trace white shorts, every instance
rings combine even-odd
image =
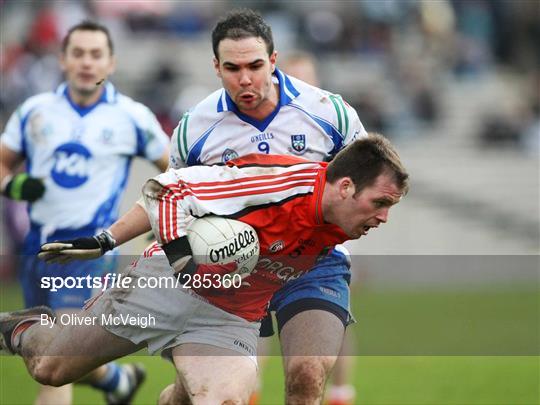
[[[232,350],[250,357],[256,356],[257,341],[260,322],[251,322],[222,310],[206,301],[191,290],[176,285],[176,279],[165,255],[155,255],[147,258],[141,257],[136,264],[127,267],[121,274],[125,281],[130,277],[129,285],[111,288],[88,302],[86,308],[92,315],[104,321],[99,324],[110,332],[137,344],[145,341],[151,354],[186,343],[195,343],[206,344]],[[158,279],[162,286],[158,288],[141,288],[139,279],[145,279],[142,284],[147,285],[150,278],[155,285]]]

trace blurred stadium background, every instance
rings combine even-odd
[[[68,27],[89,16],[111,28],[119,67],[112,80],[121,91],[148,105],[159,117],[164,129],[170,133],[184,111],[220,85],[213,71],[210,32],[217,17],[236,6],[257,8],[273,27],[278,57],[301,50],[315,54],[322,87],[342,95],[357,111],[367,130],[382,132],[395,142],[411,175],[411,192],[392,212],[390,222],[361,241],[349,244],[354,259],[353,305],[359,324],[352,328],[357,345],[345,354],[358,356],[355,377],[360,404],[472,403],[540,404],[539,319],[540,186],[539,179],[540,132],[540,1],[532,0],[229,1],[26,1],[0,0],[1,61],[0,121],[3,127],[17,105],[33,94],[54,89],[61,79],[56,60],[60,41]],[[35,391],[19,360],[0,356],[0,404],[31,403]],[[12,256],[15,242],[5,229],[8,220],[24,228],[24,218],[2,218],[0,310],[14,309],[21,305]],[[154,403],[159,392],[173,377],[173,369],[158,358],[140,357],[151,369],[151,375],[137,403]],[[280,404],[283,390],[279,356],[275,355],[264,370],[263,403]],[[135,161],[123,207],[124,211],[137,199],[141,183],[155,172],[150,166]],[[89,390],[76,389],[75,403],[99,403],[100,398]],[[147,241],[143,237],[122,247],[125,255],[137,255]]]

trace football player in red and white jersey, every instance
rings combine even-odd
[[[44,307],[0,315],[1,344],[4,349],[22,356],[31,375],[43,384],[62,385],[77,379],[101,363],[133,352],[145,346],[152,352],[164,350],[172,355],[183,384],[193,403],[247,402],[256,378],[256,365],[252,358],[255,352],[260,320],[274,291],[288,280],[309,270],[317,258],[329,254],[328,248],[346,240],[359,238],[388,220],[389,208],[398,202],[408,189],[408,176],[391,144],[378,134],[349,144],[331,163],[310,162],[297,158],[256,155],[233,161],[224,166],[194,167],[168,171],[147,182],[143,190],[145,208],[139,205],[134,209],[145,210],[165,254],[142,258],[128,270],[133,284],[107,290],[88,305],[82,316],[92,320],[101,316],[125,318],[155,315],[157,325],[143,326],[128,322],[123,324],[60,325],[49,322],[54,314]],[[192,218],[210,214],[239,219],[253,226],[258,234],[261,246],[261,259],[255,271],[245,279],[249,284],[234,290],[196,290],[179,288],[165,289],[137,288],[136,281],[145,275],[181,273],[189,268],[204,273],[214,269],[186,265],[186,260],[178,260],[183,253],[187,225]],[[48,259],[57,259],[73,250],[83,250],[96,241],[100,250],[111,249],[110,238],[81,238],[64,244],[63,250],[42,248],[42,256]],[[332,331],[320,330],[322,337]]]

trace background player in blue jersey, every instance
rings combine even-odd
[[[173,168],[189,165],[221,163],[233,158],[250,153],[289,154],[304,157],[311,160],[329,160],[345,145],[366,133],[355,111],[338,96],[286,75],[277,68],[271,29],[258,14],[250,10],[239,10],[230,13],[219,21],[212,34],[215,68],[224,88],[213,93],[186,114],[173,134],[170,163]],[[275,295],[270,308],[276,312],[286,375],[286,397],[288,403],[316,403],[322,399],[325,381],[335,362],[341,346],[345,329],[352,319],[349,309],[349,287],[350,273],[348,259],[342,248],[335,248],[332,253],[307,275],[295,280],[291,280]],[[136,207],[109,229],[117,243],[122,243],[151,228],[140,207]],[[71,253],[75,257],[94,257],[103,250],[97,243],[87,254],[78,250]],[[273,333],[266,329],[261,332],[263,336]]]
[[[92,22],[84,22],[71,28],[63,41],[60,62],[66,81],[54,92],[36,95],[25,101],[12,115],[0,139],[0,180],[3,194],[12,199],[28,201],[31,227],[24,243],[22,261],[19,272],[26,306],[48,305],[58,313],[78,312],[93,292],[88,288],[64,288],[54,292],[40,288],[40,279],[45,276],[65,277],[70,276],[98,276],[115,270],[115,255],[108,255],[97,261],[64,265],[47,265],[35,258],[41,244],[52,240],[90,236],[108,227],[117,219],[119,202],[126,184],[132,157],[139,156],[152,161],[161,170],[166,169],[168,158],[167,137],[148,108],[119,93],[107,79],[115,68],[112,41],[107,28]],[[121,367],[112,363],[98,369],[89,376],[88,382],[105,391],[108,403],[124,403],[128,401],[143,372],[132,365]],[[58,388],[42,386],[36,402],[61,404],[71,402],[71,385]],[[26,172],[14,175],[14,171],[22,161],[26,161]]]

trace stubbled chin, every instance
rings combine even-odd
[[[253,109],[257,107],[256,99],[255,99],[248,101],[244,100],[240,100],[237,104],[238,105],[240,105],[246,109]]]
[[[99,86],[91,85],[84,85],[86,86],[81,86],[77,87],[77,92],[81,95],[86,96],[90,96],[97,92],[100,88]]]

